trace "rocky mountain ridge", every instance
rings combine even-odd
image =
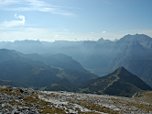
[[[84,88],[81,91],[89,93],[105,94],[114,95],[130,97],[134,95],[136,93],[141,91],[152,90],[152,88],[149,86],[138,77],[135,75],[131,73],[123,67],[120,67],[111,73],[105,76],[97,78],[98,79],[93,79],[86,84]]]

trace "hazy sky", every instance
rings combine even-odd
[[[9,40],[14,41],[12,40],[34,39],[54,41],[55,40],[96,40],[102,37],[106,39],[114,40],[115,38],[119,38],[126,34],[130,34],[143,33],[152,36],[152,0],[0,0],[0,41],[5,40],[5,41]]]

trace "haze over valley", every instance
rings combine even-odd
[[[152,114],[152,30],[152,25],[151,23],[152,17],[151,13],[152,9],[152,0],[66,0],[0,0],[0,84],[0,114]]]
[[[1,42],[0,45],[1,49],[0,50],[1,57],[0,61],[1,79],[5,84],[5,80],[11,84],[15,86],[27,87],[31,87],[36,89],[51,90],[56,90],[73,91],[84,92],[97,93],[102,90],[101,88],[105,86],[104,82],[105,81],[98,81],[101,79],[98,77],[107,77],[108,82],[105,82],[109,84],[105,87],[113,86],[111,83],[117,83],[115,78],[112,82],[112,77],[108,79],[108,75],[118,69],[118,70],[122,68],[125,69],[114,75],[122,76],[129,75],[129,77],[125,77],[121,83],[125,83],[124,81],[130,80],[129,83],[134,77],[138,77],[140,79],[134,79],[137,81],[135,85],[135,92],[124,95],[122,96],[129,96],[134,94],[139,90],[151,90],[152,78],[151,73],[152,75],[152,58],[151,60],[152,52],[152,38],[146,35],[142,34],[136,34],[134,35],[127,35],[120,39],[116,41],[112,41],[100,39],[97,41],[80,41],[76,42],[64,41],[51,42],[31,41],[30,40],[11,42]],[[99,87],[93,86],[91,86],[95,88],[87,90],[89,86],[87,84],[91,82],[96,78],[99,84],[104,84]],[[141,84],[144,88],[140,85],[138,88],[137,83]],[[121,92],[119,92],[115,95],[121,95]],[[130,85],[126,85],[125,84],[126,88],[130,87]],[[124,91],[125,87],[119,90]],[[104,94],[104,92],[99,92],[100,94]],[[98,87],[99,90],[94,92]],[[121,80],[120,76],[117,80]],[[144,80],[142,82],[137,80]],[[143,84],[140,83],[145,83],[145,87]],[[130,72],[129,74],[126,72]],[[126,92],[129,90],[127,89]]]

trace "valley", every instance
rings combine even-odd
[[[53,42],[55,43],[45,42],[26,41],[14,42],[0,43],[0,110],[0,114],[72,114],[146,114],[152,114],[152,104],[151,71],[151,59],[152,53],[151,42],[148,46],[147,43],[152,40],[147,35],[137,35],[127,35],[115,42],[104,40],[94,41],[66,42]],[[102,72],[94,71],[94,68],[99,70]],[[147,42],[141,39],[147,39]],[[30,50],[26,48],[30,46]],[[22,46],[18,44],[25,44]],[[5,48],[9,45],[9,48]]]
[[[146,35],[147,34],[137,34],[131,35],[129,34],[124,36],[118,40],[113,41],[107,40],[102,39],[102,38],[96,41],[62,41],[48,42],[40,41],[28,40],[9,42],[0,42],[0,49],[3,49],[14,50],[21,53],[30,55],[32,59],[40,61],[56,67],[79,68],[80,70],[80,65],[85,69],[90,72],[96,75],[101,77],[106,75],[112,72],[118,68],[123,66],[124,67],[129,71],[137,76],[152,87],[152,39],[151,37]],[[76,73],[70,71],[70,75],[72,72],[72,75]],[[77,64],[79,66],[77,66],[73,64]],[[37,56],[39,55],[43,57],[41,57]],[[74,60],[76,62],[71,62]],[[70,66],[72,65],[73,67]]]
[[[0,114],[152,114],[152,23],[152,0],[0,0]]]

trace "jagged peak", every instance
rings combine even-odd
[[[99,41],[104,41],[104,38],[102,37],[97,40]]]
[[[128,76],[126,77],[130,76],[129,77],[133,75],[135,74],[133,74],[129,71],[123,66],[118,67],[113,73],[114,74],[115,74],[120,78],[121,77],[125,77]]]
[[[127,69],[123,66],[118,67],[117,69],[121,70],[125,70]]]
[[[124,72],[128,71],[127,72],[129,71],[123,66],[118,67],[115,71],[119,71],[120,73],[126,71]]]

